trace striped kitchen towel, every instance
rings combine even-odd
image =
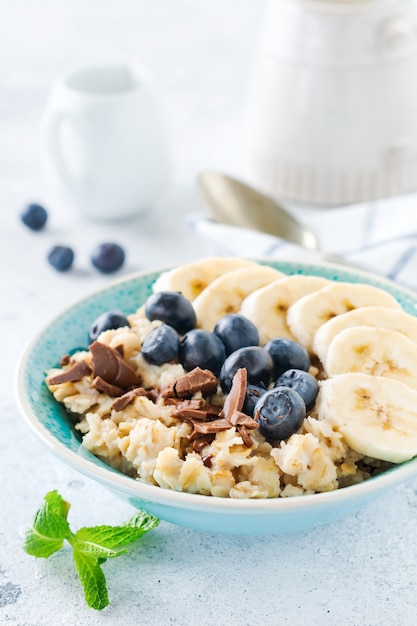
[[[417,289],[417,193],[401,197],[388,199],[368,204],[343,207],[335,209],[314,209],[287,207],[299,221],[310,227],[317,236],[320,248],[323,252],[340,256],[346,261],[377,274],[383,275],[412,289]],[[215,244],[219,255],[228,255],[309,261],[320,260],[313,254],[276,237],[251,230],[220,224],[203,214],[193,214],[188,217],[188,225],[197,234]]]

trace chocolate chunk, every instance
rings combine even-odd
[[[176,383],[174,382],[175,383],[171,383],[167,386],[161,391],[161,396],[164,400],[166,405],[167,404],[176,404],[176,403],[181,401],[181,399],[177,398],[175,392],[175,387]]]
[[[101,392],[105,393],[111,397],[116,397],[120,396],[124,394],[124,390],[120,387],[110,384],[100,377],[96,376],[92,381],[91,386]]]
[[[217,419],[219,416],[221,412],[221,407],[216,405],[208,403],[204,405],[204,411],[206,411],[208,415],[208,419],[212,420],[213,419]]]
[[[178,419],[187,420],[195,419],[205,421],[207,418],[207,412],[202,409],[204,401],[199,399],[197,400],[180,400],[176,406],[176,409],[173,411],[172,416]]]
[[[124,410],[129,404],[133,402],[136,397],[143,396],[149,397],[150,392],[142,387],[138,387],[124,394],[113,402],[112,407],[117,412]]]
[[[179,410],[186,409],[193,409],[198,410],[203,408],[203,405],[205,409],[205,404],[203,399],[195,399],[193,400],[189,399],[183,400],[177,399],[176,402],[176,410],[181,411]]]
[[[173,417],[175,417],[178,419],[186,421],[186,420],[191,421],[195,419],[199,421],[208,421],[208,415],[206,411],[201,409],[183,408],[178,410],[173,413]]]
[[[202,457],[202,461],[204,465],[205,466],[209,468],[212,466],[212,455],[204,455],[206,456]]]
[[[164,401],[165,406],[179,406],[183,401],[180,399],[173,397],[166,397],[165,396]]]
[[[201,368],[197,367],[184,376],[177,380],[175,387],[176,395],[181,398],[191,396],[197,392],[201,392],[203,396],[213,395],[217,390],[218,381],[215,375],[210,370],[202,370]]]
[[[91,374],[91,369],[85,360],[75,362],[73,366],[69,369],[63,372],[50,377],[47,381],[49,385],[55,385],[68,382],[76,382],[80,380],[85,376]]]
[[[100,342],[96,341],[91,344],[89,348],[92,356],[91,363],[94,378],[98,376],[108,383],[126,390],[132,387],[140,386],[141,379],[131,366],[122,358],[118,351]]]
[[[124,348],[123,344],[122,344],[115,346],[115,350],[119,353],[122,358],[124,358]]]
[[[241,411],[244,403],[246,393],[247,381],[247,372],[246,368],[240,368],[234,375],[230,391],[225,400],[222,412],[222,416],[229,418],[237,411]]]
[[[179,379],[174,383],[165,388],[162,392],[162,396],[165,398],[173,397],[182,398],[189,398],[197,392],[201,392],[203,396],[213,395],[217,390],[218,381],[215,375],[210,371],[197,367]]]
[[[71,358],[69,354],[64,354],[66,355],[63,355],[59,363],[60,366],[63,367],[67,365],[69,365]]]
[[[205,435],[202,435],[198,436],[194,439],[192,443],[192,447],[195,452],[201,452],[201,450],[212,443],[215,437],[215,434],[209,434]]]

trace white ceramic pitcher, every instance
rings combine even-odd
[[[49,178],[83,216],[94,219],[114,220],[130,217],[152,206],[165,191],[171,176],[171,149],[159,100],[155,92],[153,79],[145,69],[122,63],[75,69],[56,81],[52,89],[43,121],[43,143],[46,168]]]
[[[417,20],[414,0],[270,0],[262,27],[249,83],[244,136],[244,175],[247,180],[275,197],[286,198],[316,206],[334,206],[400,194],[417,189]]]

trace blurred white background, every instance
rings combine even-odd
[[[17,207],[37,194],[44,196],[49,192],[42,186],[39,158],[39,124],[52,83],[61,73],[75,66],[127,59],[145,64],[155,76],[171,128],[175,157],[175,185],[189,187],[194,174],[201,168],[212,166],[237,169],[239,161],[242,103],[245,93],[248,69],[264,4],[263,0],[229,0],[226,4],[220,0],[203,3],[190,0],[117,0],[55,0],[17,0],[13,3],[2,0],[0,30],[0,179]],[[25,189],[19,183],[19,179],[25,181]]]

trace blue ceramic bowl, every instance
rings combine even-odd
[[[393,487],[417,475],[417,459],[399,465],[360,484],[331,492],[280,499],[239,500],[177,492],[143,484],[109,467],[86,450],[62,407],[53,399],[44,382],[45,370],[55,365],[62,355],[78,347],[85,346],[87,330],[99,314],[106,310],[117,308],[129,313],[135,311],[145,300],[150,293],[152,284],[160,272],[150,272],[134,275],[117,281],[74,304],[49,322],[32,341],[22,356],[17,370],[16,387],[17,399],[26,421],[35,433],[55,455],[83,474],[95,480],[135,507],[147,510],[162,519],[183,526],[205,531],[234,534],[276,534],[303,529],[330,522],[364,507]],[[408,313],[416,314],[417,295],[391,282],[367,273],[335,265],[261,261],[288,274],[312,274],[334,280],[367,283],[387,290],[397,298]]]

